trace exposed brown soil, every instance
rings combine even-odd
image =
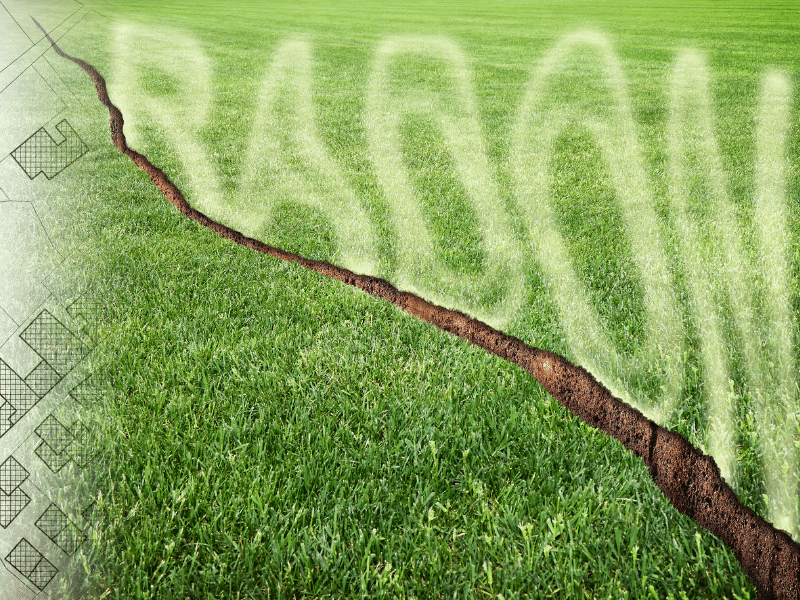
[[[777,529],[739,501],[732,489],[722,478],[714,459],[697,450],[681,435],[668,431],[616,398],[589,373],[558,355],[532,347],[465,314],[435,305],[413,294],[400,291],[385,280],[355,273],[328,263],[312,260],[269,246],[214,221],[190,206],[181,192],[160,169],[151,164],[147,158],[127,146],[123,130],[123,115],[109,99],[104,78],[89,63],[65,54],[45,31],[56,53],[77,64],[91,77],[100,100],[109,110],[112,143],[150,177],[153,183],[180,212],[223,237],[262,253],[284,260],[291,261],[386,300],[415,316],[520,366],[529,373],[564,406],[587,423],[614,437],[643,460],[656,484],[678,510],[718,537],[730,548],[757,589],[758,599],[800,599],[800,546],[785,532]]]

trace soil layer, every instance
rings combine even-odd
[[[758,599],[800,600],[800,547],[786,532],[777,529],[742,503],[722,477],[714,459],[695,448],[681,435],[668,431],[615,397],[586,370],[553,353],[530,346],[463,313],[435,305],[414,294],[401,291],[383,279],[358,274],[325,262],[310,260],[265,244],[218,223],[190,206],[181,192],[160,169],[151,164],[147,158],[127,146],[123,130],[123,115],[109,99],[104,78],[87,62],[64,53],[35,19],[58,55],[77,64],[91,77],[100,100],[109,110],[111,135],[114,145],[150,177],[153,183],[182,214],[224,237],[249,248],[282,260],[291,261],[388,301],[413,315],[523,368],[565,407],[585,422],[612,436],[644,461],[654,482],[676,509],[719,538],[731,549],[756,588]]]

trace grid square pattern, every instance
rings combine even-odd
[[[26,376],[25,381],[28,385],[40,398],[45,396],[62,378],[52,367],[43,360]]]
[[[86,538],[85,534],[76,526],[67,517],[56,505],[51,503],[36,522],[36,526],[62,550],[71,557]]]
[[[30,497],[18,487],[29,477],[28,471],[11,455],[0,467],[0,524],[4,529],[14,520],[30,501]]]
[[[70,430],[59,422],[53,415],[49,415],[43,421],[34,431],[50,448],[56,454],[62,454],[70,443],[72,436]]]
[[[57,568],[45,558],[43,558],[34,570],[30,577],[31,582],[39,589],[43,590],[52,579],[53,579],[57,572]]]
[[[91,292],[86,292],[78,298],[66,309],[68,314],[73,317],[82,322],[81,333],[90,338],[94,338],[94,334],[96,333],[97,321],[96,317],[98,308],[98,303],[96,298]]]
[[[91,502],[81,513],[84,519],[87,523],[91,522],[96,506],[96,502]]]
[[[13,157],[30,179],[34,179],[39,173],[43,173],[47,179],[51,179],[88,151],[88,148],[67,121],[65,118],[54,127],[65,139],[57,143],[43,127],[39,129],[11,153]]]
[[[62,531],[69,521],[66,515],[52,502],[45,510],[36,522],[36,525],[48,538],[53,539]]]
[[[21,540],[9,554],[5,559],[22,574],[28,578],[44,556],[37,550],[23,537]]]
[[[25,414],[40,400],[39,396],[28,386],[26,382],[15,373],[4,361],[0,360],[0,396],[13,407],[14,413],[10,412],[6,408],[6,414],[2,415],[3,419],[7,418],[12,425],[18,421]],[[0,426],[0,431],[4,432]]]
[[[94,404],[99,400],[100,395],[94,383],[91,375],[82,382],[77,385],[69,392],[69,396],[75,401],[83,406],[88,407]]]
[[[63,552],[69,556],[72,556],[86,539],[86,535],[77,528],[73,523],[69,522],[67,526],[63,529],[53,541]]]
[[[90,293],[84,293],[79,297],[66,309],[69,314],[74,317],[79,318],[86,322],[91,321],[97,308],[97,299]]]
[[[89,431],[82,422],[76,421],[71,428],[63,425],[52,415],[48,415],[34,432],[44,441],[36,448],[35,452],[52,471],[57,472],[72,459],[78,467],[83,468],[92,460],[92,453],[89,447]]]
[[[45,361],[56,371],[62,375],[66,374],[81,360],[88,354],[88,348],[65,326],[46,310],[43,310],[28,326],[19,336]]]
[[[0,437],[6,433],[16,421],[15,416],[16,410],[8,401],[3,401],[0,405]]]
[[[69,456],[65,453],[59,454],[55,453],[44,441],[33,451],[54,473],[58,473],[69,460]]]
[[[9,456],[7,460],[0,466],[0,491],[8,495],[20,485],[28,478],[29,473],[13,456]]]
[[[66,452],[79,467],[84,468],[88,465],[91,460],[92,456],[91,448],[89,446],[89,432],[85,425],[81,422],[76,422],[72,427],[71,432],[73,437],[66,449]]]
[[[53,578],[57,572],[56,567],[50,562],[23,537],[16,547],[9,553],[5,560],[14,567],[17,571],[30,580],[32,584],[42,591]]]
[[[30,501],[30,497],[23,491],[19,489],[15,489],[10,495],[0,494],[0,524],[4,529],[8,527],[19,514],[27,506]]]

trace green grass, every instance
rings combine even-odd
[[[98,449],[96,481],[100,527],[91,574],[97,593],[112,598],[412,597],[755,598],[755,592],[733,556],[718,540],[672,509],[639,461],[618,443],[570,415],[521,370],[335,281],[232,245],[180,216],[133,164],[106,142],[77,164],[88,191],[75,200],[85,219],[81,249],[101,302],[97,376],[107,393],[95,412]],[[112,100],[124,84],[116,79],[114,22],[174,27],[197,38],[214,75],[209,115],[198,129],[175,95],[183,84],[168,70],[149,65],[139,92],[176,105],[169,118],[196,135],[213,171],[198,176],[179,159],[176,144],[156,121],[146,127],[126,112],[126,133],[138,125],[135,145],[192,197],[216,175],[223,198],[233,199],[242,177],[262,83],[277,45],[295,33],[309,33],[313,58],[312,89],[318,132],[375,232],[376,274],[402,282],[403,244],[372,161],[364,118],[375,49],[392,34],[435,35],[453,40],[466,56],[491,176],[509,229],[520,248],[519,274],[525,285],[521,307],[502,328],[527,342],[578,361],[534,248],[515,190],[511,161],[514,125],[532,69],[563,36],[588,25],[609,38],[624,70],[656,213],[660,218],[686,342],[683,391],[667,425],[704,448],[707,404],[698,330],[670,209],[667,146],[669,75],[680,47],[707,52],[715,122],[728,193],[743,223],[753,214],[756,110],[763,70],[778,65],[800,82],[800,16],[792,5],[761,9],[751,3],[713,3],[688,6],[615,1],[603,3],[404,3],[386,7],[364,2],[333,7],[296,2],[279,5],[138,3],[96,8],[111,21],[94,16],[61,41],[63,49],[94,64],[109,82]],[[609,170],[595,141],[581,126],[568,127],[554,142],[552,205],[577,275],[617,351],[636,356],[637,372],[621,382],[627,392],[644,400],[658,397],[664,379],[657,360],[637,353],[646,336],[644,295]],[[430,260],[480,288],[450,286],[449,302],[493,312],[504,293],[496,281],[480,279],[488,261],[480,220],[441,133],[425,119],[409,117],[400,125],[400,152],[432,238]],[[337,260],[338,242],[332,222],[319,208],[292,208],[291,186],[274,195],[272,219],[259,233],[264,240],[313,258]],[[732,352],[740,499],[766,515],[758,430],[752,419],[742,355]],[[412,97],[435,93],[458,113],[445,60],[395,62],[389,84]],[[602,116],[605,91],[590,61],[578,60],[553,88],[552,103],[581,102]],[[292,140],[295,122],[279,102],[283,160],[320,190],[330,183],[307,167]],[[797,248],[799,180],[796,168],[788,177],[790,248]],[[411,282],[422,291],[437,289],[437,279],[422,265]],[[800,147],[795,109],[788,143],[790,160],[796,165]],[[729,306],[723,302],[728,348],[739,347]],[[792,315],[796,314],[798,256],[791,256]],[[107,119],[98,107],[97,133],[107,140]],[[91,98],[86,76],[75,68],[74,79]],[[242,204],[254,208],[266,197],[254,195]],[[746,233],[747,248],[755,254],[755,237]]]

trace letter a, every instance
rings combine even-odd
[[[246,234],[255,237],[262,234],[264,225],[270,218],[274,204],[283,198],[320,210],[331,222],[338,242],[337,253],[331,260],[337,264],[362,274],[377,274],[377,250],[372,226],[359,200],[343,178],[337,165],[322,141],[317,130],[311,90],[312,75],[311,70],[312,61],[310,44],[302,38],[292,38],[282,43],[276,51],[262,86],[249,150],[240,171],[243,175],[232,216]],[[282,115],[277,108],[286,99],[289,105],[288,115]]]

